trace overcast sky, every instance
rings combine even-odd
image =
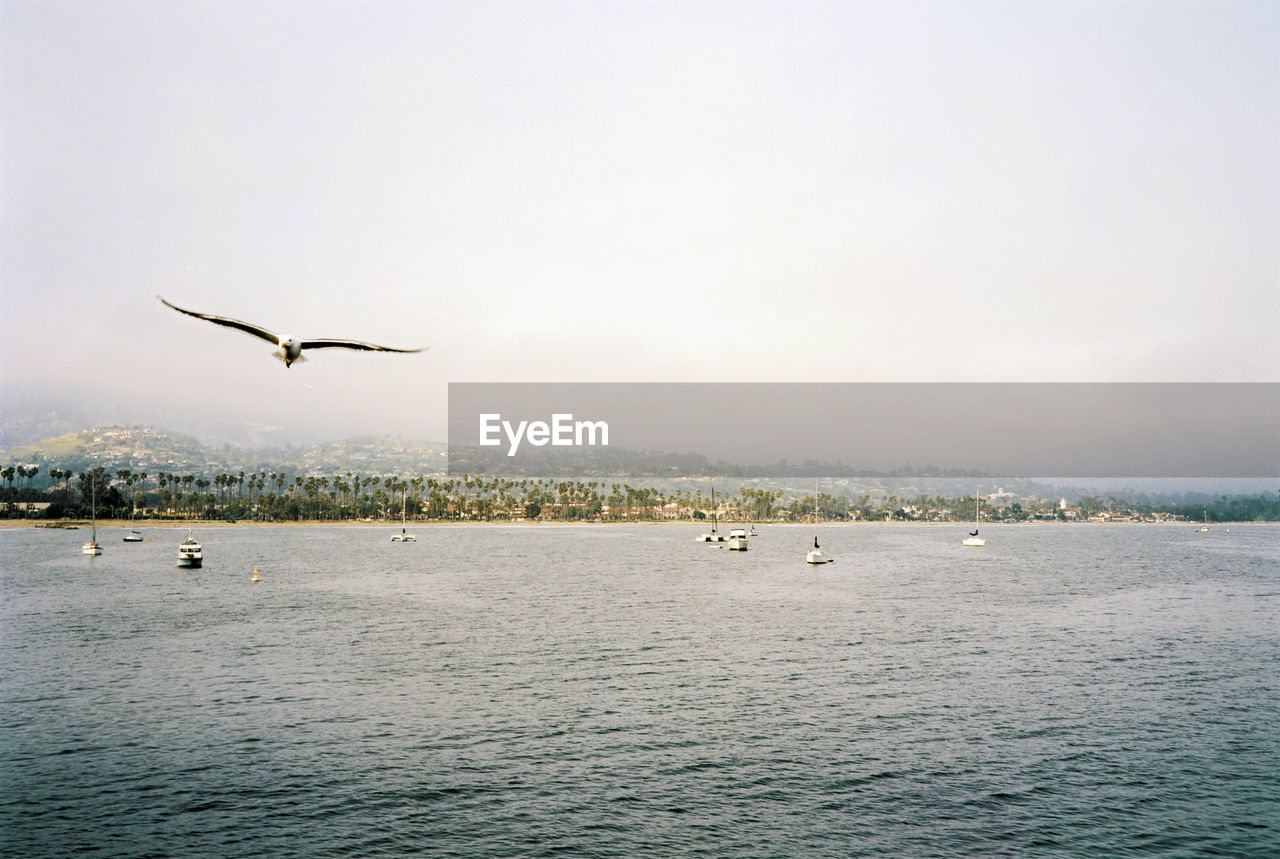
[[[140,421],[184,429],[211,415],[337,437],[368,432],[443,439],[448,381],[1280,381],[1280,6],[1273,2],[484,2],[1,2],[2,215],[0,222],[0,372],[6,412],[47,396],[109,403]],[[154,298],[308,337],[345,337],[430,350],[415,356],[326,351],[287,371],[260,340],[173,313]]]

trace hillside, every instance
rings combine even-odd
[[[15,447],[0,455],[3,464],[39,465],[45,475],[50,467],[80,472],[98,466],[110,472],[125,468],[132,471],[182,473],[211,476],[223,472],[282,470],[303,473],[337,473],[342,472],[436,474],[446,470],[445,444],[380,437],[367,437],[303,447],[248,449],[229,445],[209,446],[192,437],[161,429],[113,426],[76,431]]]

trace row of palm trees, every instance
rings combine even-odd
[[[0,478],[8,483],[8,490],[13,493],[21,490],[24,479],[30,488],[32,480],[40,470],[39,466],[10,465],[0,468]],[[17,482],[15,487],[15,478]]]
[[[48,501],[48,517],[89,516],[89,499],[95,498],[99,516],[125,518],[133,514],[163,517],[280,520],[333,520],[397,518],[402,510],[411,517],[442,520],[534,519],[627,521],[666,518],[704,518],[712,507],[702,488],[666,490],[603,480],[566,480],[532,478],[365,475],[349,472],[331,475],[302,475],[279,469],[205,475],[94,468],[77,473],[70,469],[48,468],[46,490],[31,487],[40,467],[11,466],[0,469],[0,477],[9,482],[8,500]],[[899,520],[965,521],[973,516],[974,496],[850,497],[820,493],[787,497],[783,490],[743,486],[733,495],[718,494],[716,508],[721,517],[763,522],[780,518],[866,521]],[[1025,510],[1015,504],[1005,508],[984,508],[984,519],[1012,521],[1043,517],[1044,511]],[[1145,510],[1153,505],[1131,505],[1115,499],[1086,498],[1081,501],[1081,517],[1096,508]],[[1243,518],[1269,516],[1277,503],[1271,498],[1268,503],[1230,512]],[[5,509],[9,515],[31,515],[12,502]]]
[[[285,471],[223,472],[210,476],[160,471],[154,474],[125,468],[110,472],[98,466],[81,472],[58,468],[48,469],[49,486],[41,495],[59,515],[87,515],[90,497],[97,499],[99,515],[125,517],[135,512],[161,516],[272,520],[295,519],[335,520],[396,517],[403,510],[410,516],[433,519],[558,518],[656,519],[673,515],[700,516],[711,504],[701,489],[669,491],[617,482],[471,476],[433,477],[345,473],[333,475],[300,475]],[[722,516],[729,506],[760,522],[773,517],[782,492],[743,487],[737,499],[726,505],[723,494],[719,499]],[[17,467],[23,469],[28,483],[39,468]],[[25,496],[34,499],[34,489]]]
[[[218,473],[211,476],[117,469],[113,474],[100,467],[77,473],[69,469],[49,468],[50,486],[39,496],[50,501],[59,514],[87,516],[90,498],[96,498],[101,516],[127,516],[139,509],[149,515],[173,515],[182,517],[333,520],[390,517],[404,509],[410,515],[437,519],[494,518],[539,515],[577,519],[599,514],[605,506],[633,508],[642,517],[652,516],[651,508],[667,502],[668,497],[653,489],[589,482],[471,477],[404,477],[397,475],[300,475],[282,471]],[[35,470],[20,466],[24,478],[35,477]],[[0,475],[9,478],[9,469],[3,469]],[[34,501],[32,491],[23,496]]]

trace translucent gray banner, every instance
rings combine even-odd
[[[906,475],[1035,477],[1280,477],[1280,383],[969,384],[927,383],[788,384],[784,383],[450,383],[449,388],[449,472],[454,475],[665,476],[720,474],[735,476],[889,476]]]

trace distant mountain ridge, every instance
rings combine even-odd
[[[230,444],[212,445],[184,433],[143,426],[101,426],[91,429],[75,430],[0,452],[0,466],[39,466],[36,488],[47,485],[51,467],[80,473],[99,466],[111,473],[124,469],[154,476],[161,472],[211,478],[221,474],[279,472],[297,475],[339,475],[348,474],[424,477],[447,474],[447,444],[387,436],[366,436],[315,444],[249,448]],[[912,497],[920,493],[957,495],[981,489],[985,494],[1003,486],[1020,496],[1035,494],[1047,497],[1115,494],[1135,500],[1212,500],[1222,494],[1276,493],[1276,480],[1225,481],[1206,488],[1197,481],[1156,481],[1134,487],[1115,480],[1100,485],[1094,481],[1014,479],[986,480],[917,474],[892,477],[841,477],[833,474],[830,490],[854,497],[864,492]],[[684,463],[685,471],[666,468],[662,475],[632,473],[620,478],[637,485],[669,486],[702,485],[713,478],[704,473],[708,463]],[[761,487],[792,485],[813,489],[809,477],[786,481],[738,476],[741,485]],[[671,465],[679,457],[658,464]]]
[[[213,446],[187,435],[163,429],[138,426],[105,426],[78,430],[11,448],[0,455],[3,463],[45,466],[79,471],[100,466],[111,472],[122,468],[134,471],[206,474],[286,470],[301,473],[339,473],[347,471],[388,474],[442,474],[446,467],[446,444],[389,437],[364,437],[304,446],[291,445],[280,448],[244,448],[227,444]]]
[[[85,423],[70,419],[53,408],[22,414],[16,417],[6,414],[6,418],[0,425],[0,449],[23,446],[40,440],[74,432]]]
[[[0,452],[41,442],[49,438],[95,428],[118,427],[164,427],[166,431],[192,436],[211,446],[227,444],[246,450],[272,450],[294,445],[311,445],[329,441],[345,433],[325,432],[310,424],[288,426],[240,419],[212,410],[195,413],[184,411],[174,412],[164,407],[161,399],[142,407],[118,402],[91,388],[70,393],[64,390],[46,390],[28,385],[12,384],[0,379]]]

